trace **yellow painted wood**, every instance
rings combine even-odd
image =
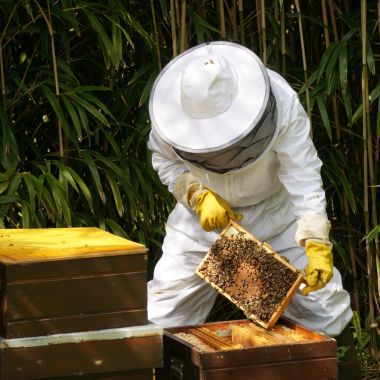
[[[74,228],[27,229],[0,229],[0,262],[9,263],[54,260],[72,258],[77,258],[113,255],[118,254],[133,254],[146,252],[146,248],[142,245],[128,240],[112,234],[95,227],[76,227]]]

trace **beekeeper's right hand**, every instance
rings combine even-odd
[[[204,230],[209,231],[220,228],[224,228],[228,223],[230,219],[237,221],[241,221],[242,217],[240,214],[236,214],[225,200],[212,191],[202,186],[199,182],[189,171],[180,175],[176,181],[173,191],[173,194],[177,200],[195,211],[198,215],[200,224]]]
[[[211,231],[218,228],[224,228],[228,223],[230,219],[235,220],[240,220],[241,216],[234,213],[234,212],[225,200],[213,192],[209,190],[205,190],[199,194],[196,198],[195,203],[195,210],[199,218],[200,223],[203,229],[207,231]]]

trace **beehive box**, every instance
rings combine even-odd
[[[1,307],[0,320],[0,335],[5,338],[17,338],[141,325],[147,324],[146,297],[146,248],[142,245],[132,242],[99,229],[87,228],[21,229],[0,229],[0,303]]]
[[[202,261],[196,271],[199,276],[240,308],[247,317],[267,329],[273,327],[301,284],[304,280],[304,275],[300,272],[284,258],[274,252],[268,244],[259,241],[235,222],[231,221],[219,236]]]
[[[162,366],[162,328],[150,323],[149,325],[92,331],[23,338],[7,339],[0,339],[0,379],[4,380],[59,379],[94,379],[104,380],[108,379],[149,380],[153,379],[153,368]]]
[[[296,379],[321,380],[330,380],[337,379],[336,341],[322,334],[311,331],[293,322],[281,319],[279,323],[270,330],[265,329],[248,320],[208,323],[201,325],[164,329],[163,343],[164,351],[164,367],[156,370],[156,380],[169,380],[173,379],[192,380],[230,380],[234,379],[255,380],[292,380]]]

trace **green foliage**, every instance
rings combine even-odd
[[[159,244],[163,232],[150,227],[162,223],[170,206],[170,199],[150,166],[146,142],[149,131],[148,116],[145,103],[150,87],[158,69],[151,61],[152,38],[135,16],[143,16],[138,2],[106,1],[81,1],[41,2],[25,1],[0,1],[0,15],[4,28],[1,35],[3,97],[0,106],[1,135],[0,212],[0,227],[12,228],[80,226],[96,226],[147,244]],[[141,73],[141,67],[149,67],[148,71]]]

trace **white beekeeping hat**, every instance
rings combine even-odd
[[[151,92],[149,108],[152,125],[162,139],[171,145],[179,155],[190,161],[197,162],[197,157],[201,157],[202,162],[207,161],[207,156],[217,154],[219,158],[211,166],[220,166],[227,156],[238,156],[235,149],[237,145],[241,147],[241,141],[251,135],[250,141],[255,144],[252,133],[257,126],[262,126],[264,117],[268,125],[268,108],[273,111],[275,102],[270,89],[268,74],[261,60],[250,50],[238,44],[222,41],[199,45],[186,51],[172,60],[161,72],[155,82]],[[274,132],[273,121],[272,126],[265,134],[268,141]],[[262,130],[259,136],[262,145],[262,136]],[[220,159],[223,152],[224,159]]]

